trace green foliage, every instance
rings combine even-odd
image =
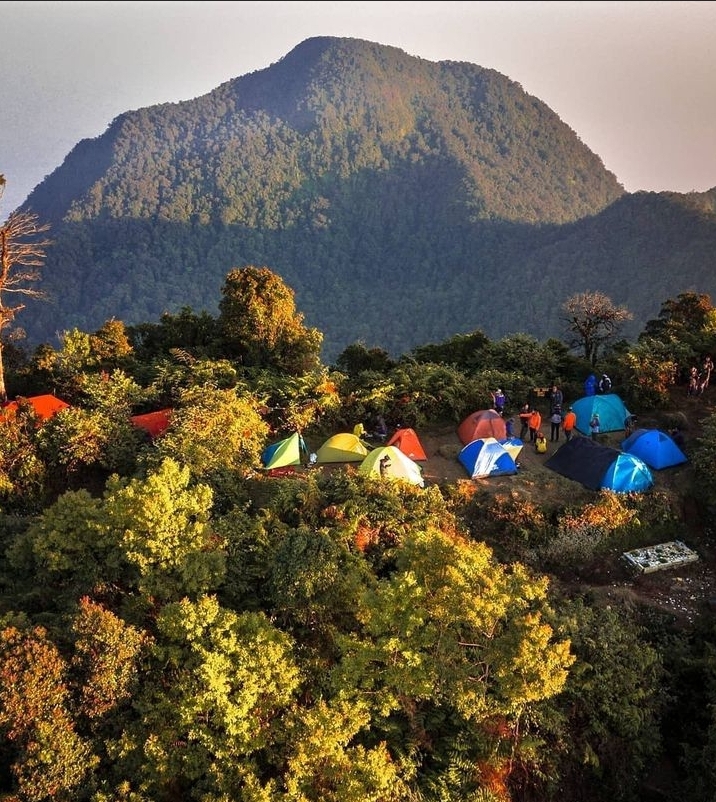
[[[336,679],[343,685],[361,690],[382,715],[402,708],[405,699],[443,704],[467,720],[482,721],[496,715],[515,716],[531,701],[555,695],[562,689],[571,660],[567,641],[553,641],[552,629],[542,621],[547,581],[530,577],[517,565],[509,573],[493,561],[491,553],[483,544],[469,543],[436,531],[410,534],[396,551],[396,571],[365,594],[357,614],[362,623],[362,635],[342,639],[343,657]]]
[[[125,734],[123,751],[141,753],[141,786],[151,799],[163,798],[171,791],[192,797],[200,790],[212,798],[241,798],[242,776],[254,766],[261,750],[284,742],[282,721],[300,687],[301,675],[294,657],[291,639],[271,625],[266,617],[257,613],[236,614],[220,607],[213,597],[202,597],[193,602],[186,599],[164,607],[157,621],[159,637],[155,650],[156,682],[145,685],[138,703],[145,715]]]
[[[35,566],[36,576],[43,578],[48,590],[61,587],[63,594],[85,595],[98,585],[114,585],[128,592],[139,592],[150,600],[166,601],[185,596],[191,597],[216,587],[223,579],[224,557],[221,544],[208,523],[212,498],[210,489],[201,485],[190,487],[190,473],[168,459],[144,479],[121,480],[116,474],[109,479],[102,499],[92,498],[85,490],[63,494],[29,529],[26,537]],[[12,553],[20,566],[27,557],[27,547],[19,545]]]
[[[710,414],[702,422],[702,428],[701,435],[690,450],[690,461],[694,470],[694,493],[705,505],[711,515],[714,510],[714,498],[716,498],[716,473],[713,468],[716,458],[716,414]]]
[[[51,485],[57,492],[77,485],[79,481],[87,482],[91,469],[100,469],[105,472],[115,471],[127,475],[134,469],[140,436],[128,419],[119,417],[113,418],[101,411],[71,407],[62,410],[44,423],[37,436],[38,453],[44,461],[51,478]]]
[[[0,505],[3,512],[38,513],[47,501],[47,468],[38,454],[36,436],[37,432],[35,416],[21,406],[16,415],[10,418],[0,417]]]
[[[74,652],[71,663],[76,683],[80,688],[77,703],[81,715],[91,720],[104,718],[122,703],[130,699],[139,679],[140,666],[139,659],[149,640],[146,634],[127,624],[119,617],[87,597],[80,598],[78,613],[73,621]]]
[[[479,369],[482,363],[483,357],[489,344],[489,339],[482,331],[477,330],[469,334],[458,334],[441,343],[422,345],[415,348],[411,352],[413,357],[419,362],[425,362],[440,363],[448,365],[453,365],[464,371]]]
[[[227,275],[219,305],[219,329],[228,352],[248,367],[268,366],[291,375],[299,375],[313,370],[318,366],[322,335],[315,329],[308,329],[303,324],[303,315],[296,311],[293,291],[274,273],[268,269],[249,266],[241,269],[234,269]]]
[[[656,409],[666,406],[670,403],[670,391],[679,377],[680,365],[688,364],[691,360],[691,351],[686,345],[678,341],[665,342],[641,337],[624,355],[621,361],[624,369],[626,385],[629,389],[628,395],[624,393],[624,400],[643,410]]]
[[[191,485],[190,470],[167,458],[144,479],[136,479],[126,482],[115,476],[108,481],[102,505],[102,517],[98,524],[100,530],[116,540],[126,564],[136,572],[136,587],[147,598],[168,601],[186,596],[193,598],[216,587],[224,576],[224,556],[221,542],[217,539],[209,522],[212,499],[211,490],[204,485]]]
[[[194,479],[211,483],[219,494],[219,503],[225,498],[231,498],[233,484],[260,465],[260,456],[265,444],[268,428],[258,412],[255,400],[250,395],[239,395],[235,390],[218,390],[208,386],[187,389],[182,392],[179,403],[173,412],[170,426],[156,443],[152,451],[146,454],[146,463],[150,468],[169,458],[187,466]]]
[[[663,666],[659,653],[648,641],[646,633],[627,612],[616,607],[593,604],[587,599],[576,599],[572,601],[560,600],[560,633],[569,637],[576,657],[562,694],[546,703],[546,707],[557,707],[559,715],[540,719],[552,723],[552,731],[542,730],[546,748],[541,753],[547,763],[558,762],[561,784],[540,797],[546,799],[616,800],[636,802],[640,797],[640,781],[651,768],[660,751],[659,725],[665,699],[662,692]]]
[[[20,797],[31,802],[43,802],[48,799],[71,798],[81,790],[86,776],[99,761],[92,753],[91,746],[77,733],[72,717],[70,692],[67,683],[67,666],[58,651],[41,628],[25,633],[13,628],[7,628],[0,633],[0,726],[16,751],[11,769]]]

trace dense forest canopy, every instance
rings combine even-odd
[[[475,480],[429,481],[423,486],[361,474],[354,466],[302,467],[273,476],[261,467],[264,448],[297,430],[310,442],[382,415],[391,426],[453,427],[500,386],[513,402],[556,380],[569,398],[578,396],[585,372],[607,369],[634,410],[654,410],[669,403],[681,372],[716,346],[711,299],[686,293],[667,300],[633,347],[613,333],[602,341],[597,366],[563,341],[518,335],[494,341],[479,331],[422,346],[397,358],[355,342],[328,368],[319,359],[320,333],[306,325],[287,285],[268,269],[252,266],[226,274],[220,315],[183,311],[132,327],[114,318],[95,331],[68,330],[59,349],[6,350],[8,388],[17,401],[0,414],[0,678],[0,792],[17,800],[337,800],[593,801],[642,799],[656,766],[671,761],[670,798],[699,802],[713,794],[712,660],[713,618],[708,608],[686,629],[665,612],[593,599],[572,581],[580,566],[616,547],[683,537],[685,499],[709,522],[716,426],[710,416],[690,448],[692,482],[679,499],[659,490],[638,495],[587,491],[564,479],[540,497],[529,473],[498,490]],[[152,410],[164,410],[165,429],[151,434],[134,421]],[[31,399],[49,391],[66,402],[42,417]]]

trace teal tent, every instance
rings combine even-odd
[[[620,397],[616,394],[611,393],[600,395],[586,396],[575,401],[572,405],[573,410],[576,415],[576,429],[583,434],[590,434],[590,428],[589,424],[595,412],[599,415],[600,423],[600,433],[615,431],[621,431],[625,429],[625,420],[630,414]]]

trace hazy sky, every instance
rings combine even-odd
[[[8,182],[0,206],[0,221],[23,202],[32,189],[53,171],[81,139],[99,136],[118,114],[151,105],[195,98],[234,78],[272,65],[306,38],[325,35],[359,38],[396,47],[423,59],[465,61],[502,72],[549,106],[611,170],[627,191],[704,191],[716,186],[716,2],[309,2],[14,2],[5,0],[0,18],[0,171]]]

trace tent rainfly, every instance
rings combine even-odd
[[[593,490],[610,490],[618,493],[643,492],[653,486],[654,480],[649,467],[639,458],[620,450],[602,445],[586,437],[577,436],[560,446],[544,464],[548,468]]]
[[[585,435],[590,433],[590,422],[594,413],[598,413],[600,421],[600,433],[625,430],[625,419],[631,415],[621,399],[617,394],[611,394],[587,396],[579,399],[572,404],[573,410],[577,416],[576,429]]]
[[[373,477],[398,479],[421,487],[425,486],[423,476],[420,466],[393,444],[373,449],[363,460],[358,468],[358,472]],[[384,474],[381,476],[380,461],[388,456],[388,463],[384,470]]]
[[[506,448],[494,438],[489,437],[476,439],[465,446],[458,455],[458,459],[468,473],[471,478],[478,478],[491,476],[516,474],[518,470],[515,460]]]
[[[668,434],[657,429],[649,429],[641,428],[636,430],[621,443],[622,450],[638,457],[650,467],[655,470],[660,470],[687,462],[687,457]]]
[[[147,432],[151,438],[155,438],[162,434],[169,426],[172,410],[168,408],[152,412],[131,416],[131,422],[135,427],[140,428]]]
[[[69,408],[69,404],[51,394],[47,394],[29,397],[18,397],[13,401],[8,403],[3,406],[0,412],[4,418],[8,419],[14,416],[17,412],[21,403],[26,402],[31,406],[38,419],[43,422],[49,419],[63,409]]]
[[[476,411],[462,421],[458,428],[458,436],[464,446],[478,439],[483,438],[505,439],[507,435],[505,421],[499,413],[493,409]]]
[[[353,462],[360,462],[369,454],[369,449],[361,439],[352,433],[340,433],[334,435],[326,440],[321,446],[316,453],[317,457],[316,464]]]
[[[290,466],[299,465],[307,459],[307,447],[301,435],[297,431],[288,437],[266,447],[261,456],[261,461],[262,467],[268,470]]]
[[[423,461],[427,460],[427,456],[416,432],[411,428],[398,428],[385,445],[394,445],[404,454],[414,461]]]

